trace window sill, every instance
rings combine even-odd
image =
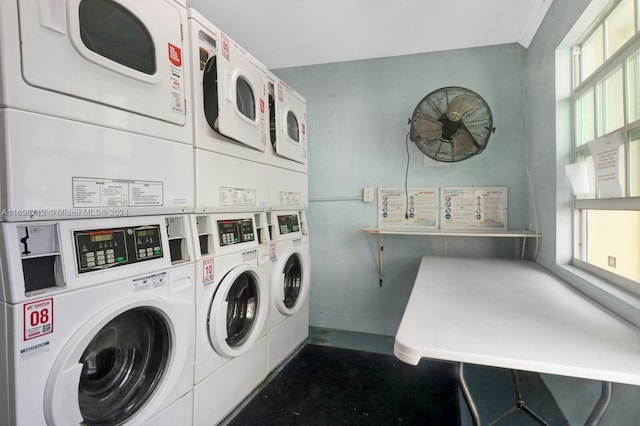
[[[610,311],[640,328],[640,297],[612,284],[612,283],[589,272],[570,264],[558,265],[557,275],[578,291]]]

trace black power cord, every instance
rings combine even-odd
[[[409,208],[408,185],[408,178],[410,159],[409,143],[409,139],[410,133],[407,133],[405,142],[407,157],[407,162],[406,166],[404,186],[405,192],[406,206],[405,215],[405,219],[409,219],[409,215],[408,212]]]

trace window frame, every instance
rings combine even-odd
[[[628,59],[640,53],[640,28],[639,19],[640,1],[634,0],[634,35],[615,52],[609,55],[607,51],[607,40],[604,36],[602,45],[604,62],[594,70],[584,79],[582,75],[583,67],[580,51],[582,45],[590,40],[597,31],[602,31],[606,35],[606,20],[616,9],[623,0],[615,0],[607,4],[572,49],[571,80],[571,140],[573,163],[577,162],[583,152],[588,151],[588,140],[578,145],[578,139],[585,129],[578,130],[577,100],[593,89],[593,134],[597,138],[617,133],[621,133],[621,149],[624,149],[624,177],[623,196],[616,198],[585,198],[573,197],[573,228],[572,232],[573,248],[571,263],[576,267],[605,280],[640,297],[640,283],[587,262],[587,210],[625,210],[640,211],[640,197],[631,195],[631,159],[629,153],[632,132],[640,130],[640,118],[630,122],[628,91],[629,87],[628,70]],[[623,100],[623,126],[605,133],[599,128],[604,120],[603,114],[598,109],[604,107],[604,101],[598,87],[619,67],[622,67]],[[640,165],[635,165],[635,173],[640,173]]]

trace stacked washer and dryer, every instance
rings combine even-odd
[[[194,207],[192,121],[186,103],[190,82],[186,66],[188,49],[181,33],[188,20],[185,0],[62,0],[55,2],[16,0],[0,2],[0,167],[2,171],[0,190],[0,318],[0,425],[136,424],[170,425],[191,424],[195,345],[194,260],[190,215]]]
[[[267,80],[268,106],[270,127],[268,148],[269,180],[269,205],[267,215],[271,240],[271,252],[273,268],[271,284],[272,294],[272,308],[267,324],[270,345],[269,350],[269,371],[273,370],[308,337],[310,270],[309,239],[306,217],[308,202],[307,127],[306,100],[287,84],[266,70]]]
[[[0,166],[3,172],[0,187],[0,365],[0,424],[31,425],[107,424],[160,425],[215,424],[224,418],[308,337],[309,247],[305,213],[308,204],[307,183],[306,101],[224,33],[187,5],[185,0],[14,0],[0,3]]]
[[[298,213],[307,206],[306,131],[306,105],[296,105],[295,119],[284,123],[296,137],[288,143],[304,147],[299,153],[305,164],[287,168],[288,158],[283,162],[274,146],[279,130],[275,125],[276,107],[275,98],[269,94],[270,82],[276,82],[261,63],[226,34],[196,11],[188,9],[193,94],[195,181],[195,213],[192,218],[196,258],[196,357],[194,399],[194,424],[209,425],[223,419],[265,379],[270,371],[303,343],[308,334],[308,310],[298,308],[306,305],[307,297],[300,297],[300,305],[286,307],[288,314],[273,314],[286,296],[288,304],[292,293],[308,293],[308,269],[304,272],[306,281],[287,278],[285,297],[282,276],[291,277],[280,264],[294,234],[302,248],[302,216]],[[288,243],[281,243],[277,221],[284,206],[288,217],[294,214],[298,219],[296,233],[283,238]],[[287,317],[299,310],[296,326],[276,329]],[[308,244],[305,264],[308,268]]]

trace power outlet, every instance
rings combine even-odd
[[[616,268],[616,257],[612,256],[608,256],[608,266],[614,268]]]
[[[371,187],[364,187],[363,190],[363,202],[373,202],[374,200],[374,195],[373,188]]]

